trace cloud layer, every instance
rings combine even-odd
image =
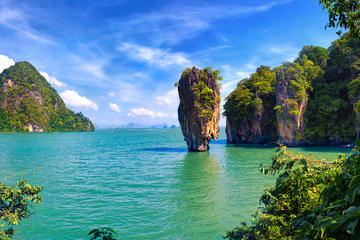
[[[156,66],[163,68],[172,65],[184,66],[188,66],[191,62],[184,53],[178,52],[172,52],[168,50],[157,48],[153,48],[142,46],[132,43],[123,43],[117,50],[127,53],[128,57],[134,60],[147,63]]]
[[[15,64],[15,61],[12,59],[4,55],[0,55],[0,73],[5,69],[10,67],[11,66]]]
[[[66,104],[73,107],[81,107],[97,110],[99,109],[96,103],[89,99],[84,96],[80,96],[76,91],[72,90],[67,90],[60,94],[60,95]]]
[[[113,103],[109,103],[109,105],[110,109],[116,112],[120,113],[121,112],[119,106],[118,105]]]
[[[127,116],[132,117],[141,116],[145,116],[153,118],[167,118],[169,117],[168,114],[163,113],[159,112],[157,112],[143,108],[133,108],[127,115]]]
[[[68,85],[58,80],[54,77],[53,76],[49,76],[48,73],[44,72],[40,72],[40,73],[49,83],[58,87],[64,87]]]

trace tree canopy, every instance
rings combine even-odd
[[[352,39],[360,39],[360,4],[359,0],[320,0],[319,2],[323,5],[323,9],[327,9],[329,15],[328,22],[325,27],[340,27],[346,29],[344,30],[349,30],[345,36]],[[337,32],[339,36],[343,33],[341,30]]]
[[[17,185],[9,187],[3,184],[0,184],[0,239],[3,240],[11,239],[16,233],[13,227],[14,225],[18,225],[23,219],[28,218],[32,215],[31,208],[33,203],[38,205],[41,201],[41,197],[39,194],[43,188],[38,186],[31,186],[24,180],[19,180]]]

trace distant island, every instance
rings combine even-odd
[[[4,70],[0,75],[0,132],[52,132],[57,131],[61,132],[70,131],[95,131],[93,123],[81,113],[76,113],[67,108],[57,92],[36,69],[33,65],[28,62],[18,62],[14,65]]]
[[[333,42],[329,49],[312,46],[305,46],[301,51],[298,58],[293,62],[286,62],[282,66],[272,69],[266,66],[260,66],[250,78],[241,80],[234,91],[226,98],[224,106],[224,114],[226,118],[226,133],[228,143],[270,143],[275,141],[288,146],[315,145],[323,144],[328,145],[343,144],[352,142],[359,137],[360,127],[359,101],[360,93],[360,40],[349,40],[344,37]]]

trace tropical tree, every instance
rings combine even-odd
[[[117,240],[112,236],[116,234],[116,233],[112,228],[104,227],[105,228],[100,228],[94,229],[91,231],[90,231],[88,235],[92,237],[91,240],[101,239],[102,240]]]
[[[6,240],[11,239],[16,233],[13,227],[14,225],[18,225],[20,221],[26,218],[28,218],[33,214],[30,210],[33,202],[37,204],[41,202],[41,197],[39,194],[43,187],[35,186],[31,186],[24,180],[19,180],[17,185],[15,185],[8,187],[4,184],[0,184],[0,240]]]
[[[348,38],[356,39],[360,39],[360,0],[320,0],[319,2],[323,5],[323,9],[327,8],[329,15],[329,21],[324,28],[331,27],[340,27],[350,31],[346,34]],[[338,35],[342,35],[342,31],[337,31]]]

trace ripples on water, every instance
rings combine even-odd
[[[180,129],[121,129],[119,130],[103,130],[87,133],[0,134],[0,179],[9,176],[16,176],[6,179],[6,184],[14,184],[18,178],[26,178],[30,184],[44,186],[42,204],[36,208],[36,214],[30,219],[23,221],[18,228],[20,238],[29,239],[86,239],[86,235],[91,229],[101,226],[109,226],[119,231],[119,239],[220,239],[224,231],[237,225],[242,221],[249,221],[252,213],[256,210],[263,187],[272,184],[274,180],[271,176],[261,176],[258,167],[262,163],[271,164],[270,158],[274,151],[272,147],[262,147],[254,145],[226,145],[224,140],[213,142],[209,153],[188,153]],[[330,147],[292,149],[314,154],[318,158],[334,159],[342,149]],[[220,139],[226,138],[221,134]]]

